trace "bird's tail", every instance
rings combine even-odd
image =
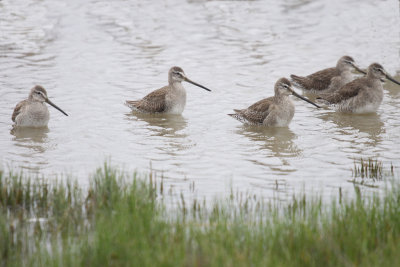
[[[133,101],[127,100],[125,103],[125,105],[132,109],[137,109],[137,106],[139,101]]]
[[[306,78],[304,77],[299,76],[295,75],[291,74],[293,75],[290,75],[291,79],[291,81],[295,87],[297,87],[301,89],[306,89],[304,85],[305,81]]]
[[[228,115],[243,123],[247,122],[246,121],[241,114],[240,115],[241,110],[235,109],[234,110],[235,113],[227,114]]]
[[[332,104],[327,100],[322,97],[324,96],[320,96],[316,98],[315,102],[323,107],[327,107],[328,106]]]

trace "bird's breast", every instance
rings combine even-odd
[[[20,126],[35,127],[42,127],[47,126],[49,119],[49,112],[47,106],[43,103],[37,102],[33,102],[26,106],[22,111],[16,118],[16,125]]]
[[[168,93],[166,97],[166,101],[167,113],[174,114],[181,114],[183,111],[185,107],[186,103],[186,91],[182,85],[181,83],[174,83],[173,86],[173,90],[172,90]]]

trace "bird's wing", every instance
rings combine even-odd
[[[252,123],[258,124],[262,124],[264,120],[268,115],[270,112],[271,107],[273,102],[272,99],[274,97],[270,97],[259,101],[253,104],[246,109],[244,109],[240,111],[240,115],[248,121]]]
[[[307,76],[307,78],[308,78],[313,81],[313,86],[315,90],[324,90],[328,88],[331,82],[331,79],[336,76],[338,76],[338,74],[336,68],[329,68],[317,72]]]
[[[360,78],[346,84],[338,90],[332,94],[328,94],[326,95],[322,94],[320,97],[325,100],[332,104],[336,104],[343,101],[358,95],[362,87],[362,85],[358,80],[362,79],[364,78]]]
[[[28,100],[24,100],[20,102],[19,102],[14,109],[12,116],[12,121],[15,122],[16,118],[22,111],[22,109],[25,105],[27,101]]]
[[[142,99],[137,101],[126,101],[126,104],[132,108],[136,109],[141,112],[151,113],[155,113],[164,112],[166,108],[166,99],[167,87],[163,87],[152,92],[147,95]]]
[[[314,73],[304,77],[294,75],[290,75],[295,85],[297,85],[302,88],[308,90],[324,90],[328,88],[331,82],[332,78],[338,75],[336,68],[329,68]]]

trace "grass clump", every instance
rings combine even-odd
[[[42,179],[30,179],[21,174],[0,172],[0,262],[2,266],[377,266],[400,266],[400,186],[392,186],[383,197],[365,197],[359,192],[354,199],[343,199],[339,202],[333,199],[331,204],[324,204],[319,198],[295,197],[287,203],[273,201],[267,202],[255,196],[234,194],[224,201],[217,201],[210,207],[201,202],[185,203],[184,199],[177,209],[166,209],[163,203],[163,185],[155,182],[130,176],[106,164],[93,175],[89,188],[85,191],[73,183],[49,183]]]
[[[383,166],[383,162],[376,159],[369,158],[368,160],[361,158],[358,161],[354,160],[354,166],[352,170],[352,180],[349,181],[352,183],[369,187],[379,187],[374,183],[381,181],[385,178],[390,178],[394,177],[394,169],[393,165],[390,166],[390,170],[386,170]]]
[[[355,161],[354,162],[354,167],[352,171],[354,179],[355,178],[370,179],[375,181],[376,180],[381,180],[385,177],[393,177],[394,175],[394,168],[392,164],[389,169],[391,170],[387,171],[383,168],[383,163],[377,159],[374,159],[370,158],[367,160],[360,158],[359,162]]]

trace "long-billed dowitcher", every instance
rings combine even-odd
[[[340,112],[351,113],[368,113],[375,112],[381,104],[383,97],[382,79],[386,78],[399,85],[400,83],[387,74],[387,73],[381,65],[377,63],[373,63],[368,67],[366,76],[355,80],[345,85],[335,92],[331,93],[321,94],[318,99],[319,101],[334,105],[335,109]]]
[[[305,101],[310,103],[319,108],[319,106],[306,98],[299,95],[291,88],[291,84],[289,80],[285,78],[281,78],[276,82],[274,87],[275,95],[257,102],[245,109],[240,110],[234,109],[235,113],[233,114],[227,114],[244,123],[251,125],[259,125],[281,127],[287,126],[291,121],[295,112],[295,107],[292,101],[290,100],[289,95],[293,95]]]
[[[351,72],[353,68],[359,72],[365,74],[365,72],[356,66],[353,58],[349,56],[342,56],[338,61],[336,67],[330,68],[325,69],[314,73],[304,77],[298,76],[292,74],[291,77],[293,85],[307,92],[314,93],[319,93],[324,91],[328,91],[332,92],[340,88],[347,83],[353,80],[353,76]]]
[[[145,113],[158,113],[181,114],[183,111],[186,104],[186,92],[184,88],[180,82],[185,81],[191,83],[208,91],[212,91],[211,90],[189,79],[185,74],[181,67],[175,67],[170,68],[168,75],[168,80],[169,84],[163,87],[152,92],[140,100],[134,101],[126,101],[126,105],[134,111]]]
[[[44,103],[46,102],[61,112],[65,115],[68,116],[66,113],[48,99],[46,90],[41,86],[37,85],[31,89],[28,99],[22,101],[17,104],[12,115],[12,119],[15,123],[15,126],[36,127],[42,127],[47,126],[49,119],[49,112],[47,107]]]

